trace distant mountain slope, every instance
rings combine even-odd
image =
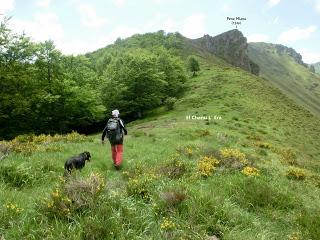
[[[320,62],[317,63],[311,65],[313,65],[315,69],[316,74],[317,73],[320,74]]]
[[[307,65],[302,60],[301,55],[296,52],[291,48],[280,45],[265,43],[249,43],[248,48],[248,54],[251,60],[258,64],[260,68],[260,75],[266,79],[270,80],[273,84],[298,103],[308,109],[317,116],[320,116],[320,77],[317,75],[311,72]]]

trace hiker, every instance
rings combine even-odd
[[[127,134],[127,130],[125,127],[123,120],[119,118],[119,110],[116,109],[112,111],[112,116],[108,121],[105,128],[104,129],[102,135],[102,144],[104,144],[104,139],[106,135],[111,145],[112,157],[114,165],[116,170],[119,170],[122,161],[123,143],[123,131],[126,136]]]

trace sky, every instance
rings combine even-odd
[[[309,63],[320,62],[320,0],[93,0],[89,1],[81,0],[0,0],[0,19],[10,16],[9,27],[18,33],[24,32],[35,41],[53,40],[57,48],[66,54],[79,54],[89,52],[113,43],[118,37],[125,38],[137,33],[154,32],[160,30],[167,32],[179,32],[188,38],[198,38],[206,34],[213,36],[235,28],[231,21],[226,19],[240,17],[245,19],[237,27],[250,42],[266,42],[282,44],[293,48],[302,55],[304,62]]]

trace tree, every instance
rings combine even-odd
[[[176,97],[181,96],[185,89],[186,76],[185,69],[181,60],[177,57],[169,53],[169,51],[162,47],[157,48],[153,49],[153,53],[157,55],[157,62],[159,71],[163,73],[164,75],[164,79],[167,83],[165,87],[164,88],[164,94],[170,97]]]
[[[22,129],[26,129],[30,130],[33,123],[33,118],[34,114],[30,104],[30,100],[33,96],[36,84],[35,77],[35,70],[32,65],[36,49],[36,45],[31,42],[24,34],[20,35],[12,33],[10,29],[7,28],[7,23],[9,19],[6,18],[0,25],[0,125],[2,126],[0,130],[0,136],[3,137],[7,136],[11,133],[16,133]]]
[[[103,89],[105,102],[107,109],[119,108],[125,114],[135,117],[141,117],[145,111],[159,106],[164,98],[164,88],[167,84],[164,73],[159,70],[157,62],[157,56],[146,50],[142,49],[136,49],[134,50],[126,51],[113,60],[108,66],[104,76],[106,80],[105,88]]]
[[[189,57],[188,62],[188,67],[189,71],[193,72],[193,76],[195,76],[197,71],[200,71],[200,67],[198,61],[193,57]]]
[[[42,133],[65,132],[80,127],[84,128],[90,126],[94,123],[100,121],[104,116],[105,108],[102,104],[101,93],[97,75],[92,66],[92,63],[84,56],[65,56],[56,49],[52,41],[37,44],[30,41],[30,39],[23,34],[16,34],[7,28],[7,18],[0,26],[0,138],[10,138],[20,134],[28,133],[32,132],[37,133]]]
[[[111,62],[107,66],[107,68],[101,78],[101,82],[104,82],[104,87],[102,90],[104,102],[106,107],[109,111],[115,108],[120,109],[123,115],[126,115],[132,118],[140,118],[147,111],[167,103],[166,99],[170,97],[176,97],[182,94],[185,88],[184,84],[186,80],[185,70],[180,59],[170,54],[168,50],[162,47],[154,47],[149,50],[141,48],[133,48],[117,49],[117,53],[113,55]]]

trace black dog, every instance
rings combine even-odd
[[[91,156],[89,152],[84,152],[80,154],[81,155],[71,157],[71,158],[66,161],[65,164],[64,169],[65,167],[65,173],[67,173],[71,174],[71,170],[74,168],[78,169],[82,169],[85,165],[85,161],[90,161]]]

